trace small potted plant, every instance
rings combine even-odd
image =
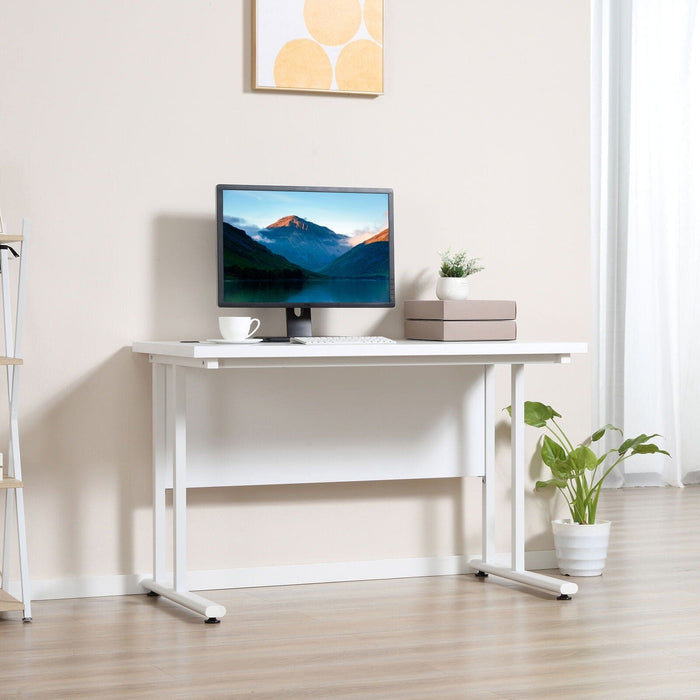
[[[610,528],[610,521],[597,519],[597,509],[600,493],[605,480],[617,466],[634,455],[659,453],[671,456],[651,441],[659,434],[641,434],[637,437],[624,440],[621,429],[609,424],[596,431],[581,444],[574,446],[557,421],[562,416],[550,406],[537,402],[525,401],[524,420],[527,425],[545,430],[539,456],[552,473],[552,479],[536,482],[536,489],[556,488],[565,497],[572,518],[552,521],[556,554],[560,570],[565,575],[588,576],[600,575],[605,565]],[[599,442],[608,431],[619,432],[621,442],[617,448],[613,448],[598,455],[590,446]]]
[[[436,290],[437,297],[441,300],[462,300],[468,297],[469,289],[467,280],[469,276],[484,269],[478,258],[468,258],[465,250],[452,253],[449,249],[440,253],[441,263]]]

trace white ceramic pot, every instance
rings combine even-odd
[[[592,525],[575,523],[568,519],[552,521],[553,534],[558,565],[562,574],[574,576],[598,576],[602,574],[606,561],[610,531],[610,521],[599,521]]]
[[[436,294],[439,300],[463,300],[468,298],[469,291],[468,282],[468,277],[437,277]]]

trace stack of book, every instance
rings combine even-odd
[[[429,300],[414,300],[405,302],[405,335],[407,339],[449,341],[482,341],[515,340],[517,335],[516,322],[516,302],[504,300],[473,300],[451,301]]]

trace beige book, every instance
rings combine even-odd
[[[482,341],[515,340],[517,335],[516,320],[480,321],[452,321],[430,320],[405,320],[405,335],[407,339],[422,340],[455,341]]]
[[[463,320],[512,320],[516,318],[516,302],[507,300],[465,300],[461,301],[421,300],[405,301],[404,312],[405,319]]]

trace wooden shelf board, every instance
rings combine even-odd
[[[0,356],[0,365],[19,365],[23,364],[23,360],[19,358],[15,358],[3,356]]]
[[[0,612],[16,611],[20,611],[24,610],[24,606],[23,602],[16,599],[4,591],[0,589]]]
[[[19,242],[23,242],[23,237],[24,236],[20,235],[0,234],[0,244],[4,243]]]
[[[12,478],[4,478],[0,480],[0,489],[21,488],[23,487],[23,482],[19,480]]]

